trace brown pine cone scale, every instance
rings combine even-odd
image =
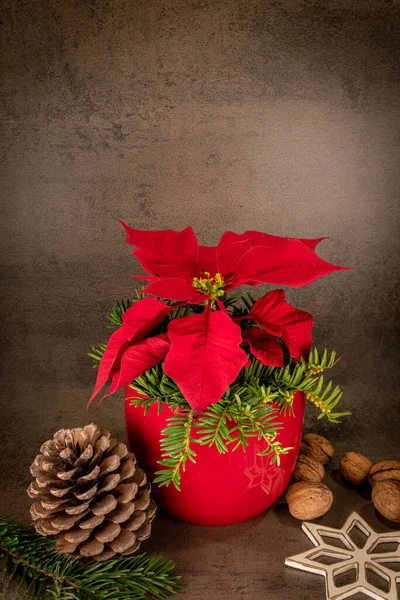
[[[28,489],[29,496],[34,500],[30,510],[37,533],[46,536],[56,536],[56,550],[104,561],[118,554],[127,556],[138,550],[141,542],[149,537],[151,532],[151,522],[155,516],[156,506],[150,498],[150,485],[143,470],[137,466],[135,457],[124,444],[110,438],[110,432],[92,424],[80,429],[63,429],[55,433],[52,439],[42,445],[39,454],[31,466],[31,472],[34,478]]]

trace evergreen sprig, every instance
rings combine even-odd
[[[271,455],[271,463],[280,461],[280,456],[292,449],[283,447],[278,437],[282,424],[279,420],[280,414],[293,413],[293,400],[296,392],[303,392],[308,400],[321,410],[319,418],[326,417],[330,421],[336,423],[350,412],[332,412],[342,396],[341,389],[330,382],[326,383],[322,374],[324,370],[332,368],[338,361],[334,352],[329,353],[326,349],[321,355],[316,348],[310,353],[309,361],[289,359],[288,364],[281,368],[262,365],[258,360],[253,359],[249,367],[243,368],[234,384],[229,388],[219,402],[212,404],[199,418],[194,419],[190,408],[175,382],[164,373],[162,362],[136,379],[130,387],[145,397],[132,396],[131,403],[137,406],[145,406],[146,412],[152,404],[157,403],[159,413],[165,404],[177,411],[176,415],[167,420],[167,427],[163,430],[161,443],[162,459],[159,464],[165,468],[157,472],[156,482],[161,486],[173,483],[180,490],[180,474],[188,459],[195,463],[196,455],[193,444],[214,446],[222,453],[242,447],[246,451],[250,439],[255,437],[265,442],[265,449],[259,455]]]
[[[284,448],[279,440],[279,431],[282,426],[279,415],[293,414],[293,403],[296,392],[302,392],[309,401],[320,410],[319,418],[326,417],[330,422],[337,423],[341,417],[349,415],[349,411],[333,412],[342,396],[340,387],[324,380],[323,372],[334,367],[338,360],[335,352],[312,350],[307,361],[302,358],[298,361],[292,358],[282,340],[278,339],[284,354],[284,367],[265,366],[253,357],[250,366],[242,368],[236,380],[217,403],[211,404],[200,417],[194,418],[191,409],[176,383],[164,373],[162,362],[150,369],[132,382],[130,386],[135,392],[130,400],[135,406],[144,406],[146,413],[153,404],[157,404],[158,414],[166,404],[176,413],[168,420],[161,439],[162,459],[159,464],[164,468],[156,473],[156,482],[161,486],[173,483],[179,490],[181,473],[188,460],[195,462],[196,454],[193,448],[195,444],[215,446],[221,454],[242,447],[245,452],[252,437],[264,441],[264,448],[259,455],[271,455],[271,462],[279,463],[281,455],[287,453],[291,448]],[[246,317],[255,303],[254,297],[249,293],[236,292],[225,294],[224,303],[232,317]],[[168,323],[173,319],[201,311],[203,307],[196,305],[177,306],[167,301],[174,309],[150,332],[150,336],[167,332]],[[116,303],[108,318],[113,327],[122,326],[122,315],[135,302],[142,298],[143,294],[139,291],[135,299]],[[105,344],[97,344],[89,355],[94,360],[94,367],[98,366],[105,349]],[[243,330],[253,324],[246,318],[240,322]]]
[[[5,564],[4,575],[17,580],[28,596],[42,600],[143,600],[152,598],[162,600],[179,591],[178,577],[171,572],[174,567],[173,563],[160,557],[149,557],[146,553],[131,557],[124,557],[103,562],[86,561],[57,552],[54,548],[54,539],[39,536],[32,526],[18,525],[12,517],[0,517],[0,557],[4,559]]]
[[[158,464],[166,468],[156,472],[157,477],[154,479],[154,483],[158,483],[160,487],[167,486],[171,483],[180,491],[181,470],[184,471],[188,459],[195,463],[195,453],[190,444],[197,443],[191,434],[194,415],[192,410],[186,411],[179,410],[180,412],[167,420],[167,426],[162,432],[161,447],[162,455],[162,459]]]
[[[106,326],[113,329],[123,326],[122,316],[132,305],[140,299],[139,292],[136,298],[132,299],[128,299],[119,301],[115,301],[115,303],[112,309],[107,315],[107,319],[110,323]]]
[[[279,455],[287,453],[290,448],[283,448],[279,442],[274,442],[282,424],[278,421],[279,415],[279,409],[270,404],[278,396],[261,385],[257,386],[256,382],[251,382],[245,386],[236,385],[229,388],[221,401],[210,406],[194,426],[199,429],[198,440],[200,444],[211,446],[215,444],[220,453],[228,452],[228,446],[234,444],[232,450],[234,451],[241,446],[245,452],[251,438],[256,437],[265,441],[265,450],[259,454],[273,454],[272,461],[279,460]]]
[[[91,352],[87,355],[92,358],[93,364],[93,368],[98,368],[99,365],[102,357],[106,349],[107,345],[102,343],[99,343],[93,346],[92,345]]]
[[[144,399],[135,395],[131,398],[131,403],[140,406],[145,406],[146,413],[152,404],[157,403],[159,413],[164,403],[176,408],[183,408],[189,410],[190,406],[184,398],[176,383],[166,375],[161,364],[159,364],[144,373],[133,381],[129,386],[144,397]]]

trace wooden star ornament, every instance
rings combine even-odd
[[[369,526],[357,513],[352,513],[340,530],[313,523],[303,523],[302,528],[314,545],[312,549],[286,559],[284,564],[295,568],[325,576],[326,590],[326,600],[343,600],[351,597],[358,593],[362,593],[368,597],[377,600],[398,600],[396,585],[400,580],[400,530],[386,533],[376,533]],[[340,585],[338,577],[355,571],[355,577],[353,582]],[[363,536],[365,542],[357,545],[351,535],[355,527]],[[379,587],[375,584],[379,581]]]

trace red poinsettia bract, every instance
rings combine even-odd
[[[143,291],[147,294],[171,300],[201,303],[205,301],[205,290],[194,286],[194,281],[201,278],[204,273],[213,276],[218,273],[221,278],[225,292],[245,284],[254,285],[265,283],[298,287],[304,286],[323,276],[343,268],[329,263],[320,258],[314,251],[317,244],[325,238],[309,239],[286,238],[253,231],[248,231],[241,235],[227,231],[222,237],[217,247],[199,246],[192,228],[188,227],[181,232],[170,230],[151,231],[147,232],[131,228],[122,222],[127,234],[127,242],[137,247],[133,252],[148,275],[136,277],[149,282]]]
[[[249,230],[241,235],[226,231],[216,247],[199,246],[191,226],[180,232],[170,230],[152,231],[137,230],[124,225],[128,243],[136,247],[133,253],[148,275],[136,277],[148,281],[143,293],[179,303],[172,306],[154,298],[142,298],[124,313],[122,327],[112,334],[99,366],[98,378],[89,404],[111,377],[111,383],[107,395],[128,384],[157,363],[164,361],[164,372],[176,382],[183,395],[197,415],[211,404],[217,402],[249,361],[245,348],[265,365],[284,366],[282,341],[294,359],[307,358],[311,345],[313,319],[311,315],[288,304],[283,290],[274,290],[256,301],[249,314],[240,319],[244,332],[243,338],[241,325],[234,321],[224,303],[225,293],[244,284],[253,285],[264,283],[301,287],[343,267],[333,265],[316,256],[315,247],[324,238],[312,239],[283,238]],[[174,307],[183,304],[204,305],[203,311],[170,320],[165,334],[151,334],[158,324],[166,318]]]
[[[154,298],[143,298],[131,306],[122,316],[123,325],[112,334],[100,362],[95,387],[89,401],[89,405],[111,376],[112,382],[108,393],[112,393],[128,383],[159,362],[165,357],[169,348],[168,338],[160,336],[144,339],[151,330],[171,312],[173,308]],[[141,360],[133,360],[134,352],[133,348],[137,348],[140,347]],[[128,369],[132,376],[127,382],[123,383],[126,379]],[[150,356],[154,356],[154,362],[150,361]],[[128,360],[124,355],[129,351]],[[135,367],[131,368],[134,363]]]
[[[311,347],[312,337],[313,318],[311,314],[300,310],[285,302],[285,292],[281,290],[274,290],[256,301],[248,317],[262,328],[251,327],[245,332],[244,339],[249,345],[252,353],[262,364],[280,367],[284,365],[283,350],[276,338],[280,338],[285,344],[291,356],[298,360],[302,357],[307,359]]]
[[[235,324],[227,313],[220,310],[214,312],[208,304],[203,313],[184,317],[169,322],[168,333],[171,343],[171,347],[165,359],[164,368],[166,374],[177,382],[183,395],[196,412],[204,411],[208,405],[218,401],[231,383],[235,380],[240,370],[248,361],[247,353],[239,346],[242,342],[241,328]]]

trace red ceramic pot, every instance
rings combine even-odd
[[[261,457],[257,454],[266,446],[255,438],[251,438],[246,453],[240,448],[221,455],[215,447],[195,445],[196,463],[187,462],[186,471],[182,473],[180,493],[171,483],[168,487],[153,486],[153,494],[157,503],[173,516],[191,524],[211,526],[225,526],[245,521],[261,513],[271,506],[283,492],[287,486],[296,462],[300,444],[304,413],[304,395],[297,391],[294,401],[294,415],[280,415],[279,420],[284,424],[279,436],[283,446],[294,448],[286,455],[281,456],[280,468],[275,464],[270,465],[270,457]],[[145,417],[143,407],[132,406],[129,400],[135,393],[129,386],[125,391],[125,414],[128,443],[138,460],[152,478],[155,472],[161,468],[157,463],[161,459],[160,446],[161,431],[166,427],[166,419],[172,415],[172,410],[165,404],[158,416],[155,403]]]

